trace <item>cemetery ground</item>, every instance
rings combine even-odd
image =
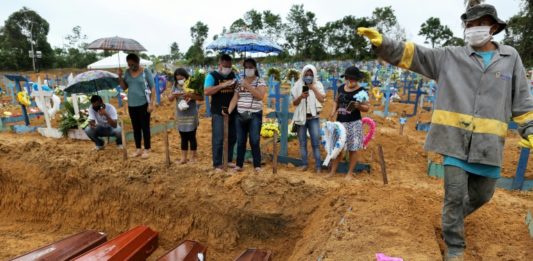
[[[211,166],[211,130],[209,118],[201,117],[198,135],[199,147],[199,163],[165,166],[162,134],[153,135],[153,150],[148,160],[134,159],[122,160],[122,154],[112,143],[100,152],[94,152],[92,142],[63,139],[47,139],[36,133],[26,134],[0,133],[0,243],[0,259],[7,259],[86,229],[105,231],[111,238],[139,224],[145,224],[160,233],[160,247],[151,257],[158,257],[184,239],[196,240],[208,245],[208,260],[231,260],[248,247],[271,248],[275,260],[372,260],[377,251],[409,260],[440,260],[445,245],[441,239],[440,223],[444,181],[426,175],[428,159],[439,160],[438,156],[423,152],[425,132],[415,131],[416,117],[409,119],[403,136],[399,135],[398,116],[387,120],[368,113],[377,123],[376,136],[367,149],[360,153],[360,162],[371,164],[371,173],[360,173],[350,181],[340,174],[331,178],[309,172],[301,173],[292,165],[280,165],[277,175],[272,174],[270,160],[266,158],[262,173],[254,174],[248,164],[245,171],[234,175],[215,173]],[[467,260],[533,260],[533,239],[529,234],[525,221],[526,212],[533,209],[533,192],[497,190],[492,201],[466,219]],[[517,133],[509,132],[504,157],[503,176],[513,178],[519,154]],[[174,105],[164,99],[153,115],[152,127],[174,119]],[[389,184],[383,185],[377,154],[377,143],[384,147]],[[171,160],[179,158],[179,136],[173,128],[169,132]],[[390,106],[393,112],[412,111],[413,106],[394,103]],[[292,139],[288,145],[290,157],[298,157],[298,142]],[[262,153],[272,153],[272,144],[263,139]],[[329,114],[333,93],[329,92],[323,118]],[[430,113],[424,111],[418,116],[421,122],[429,121]],[[30,120],[33,126],[44,125],[44,118]],[[533,168],[530,163],[525,177],[533,180]],[[125,120],[127,130],[129,120],[120,107],[119,113]],[[127,142],[129,152],[134,150],[133,142]]]

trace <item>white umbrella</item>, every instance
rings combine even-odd
[[[87,66],[88,69],[110,69],[117,68],[121,67],[121,63],[123,65],[127,64],[126,59],[127,54],[125,54],[125,53],[121,51],[111,56],[104,58],[103,59]],[[140,61],[140,65],[145,66],[149,66],[153,64],[153,62],[141,58]]]

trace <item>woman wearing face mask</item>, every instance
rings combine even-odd
[[[150,115],[153,110],[155,101],[154,80],[151,72],[139,65],[140,59],[137,55],[132,53],[127,55],[126,59],[128,64],[128,70],[123,74],[122,69],[118,68],[119,83],[123,90],[128,90],[127,96],[128,100],[128,109],[133,129],[135,143],[137,150],[133,156],[138,157],[140,156],[144,159],[148,158],[149,153],[151,146],[150,123]],[[141,150],[141,142],[144,137],[144,151]]]
[[[383,36],[374,29],[359,28],[358,33],[369,38],[378,56],[392,64],[417,72],[437,81],[439,85],[431,127],[427,136],[425,149],[442,155],[445,173],[444,182],[445,193],[442,216],[443,235],[447,248],[445,260],[463,260],[465,247],[464,218],[478,209],[491,199],[495,190],[496,181],[500,177],[504,142],[507,135],[508,123],[511,118],[519,125],[519,132],[522,137],[521,146],[533,147],[533,97],[530,92],[521,58],[515,48],[492,41],[492,37],[500,32],[506,27],[506,23],[498,18],[495,7],[487,4],[479,4],[471,7],[461,16],[465,29],[466,46],[431,49],[408,42],[397,42],[390,38]]]
[[[307,138],[307,134],[309,131],[315,164],[314,168],[317,174],[321,172],[320,138],[320,113],[322,109],[322,104],[325,100],[326,95],[322,83],[318,80],[317,69],[312,65],[306,65],[302,71],[300,79],[296,82],[291,90],[291,95],[295,109],[293,116],[293,122],[297,127],[297,133],[300,146],[300,154],[302,162],[300,170],[307,171],[308,167]]]
[[[356,95],[365,91],[358,83],[364,78],[364,74],[355,66],[351,66],[346,69],[343,76],[345,79],[345,83],[338,88],[337,96],[333,105],[333,109],[330,118],[332,120],[336,117],[335,121],[341,122],[344,126],[347,133],[346,146],[346,150],[349,151],[349,167],[347,177],[352,177],[357,161],[357,152],[363,148],[363,138],[364,138],[361,112],[367,112],[369,107],[367,102],[357,102]],[[336,173],[338,165],[343,157],[340,155],[333,161],[330,176],[332,176]]]
[[[246,141],[249,136],[252,151],[254,171],[259,172],[261,169],[260,134],[262,122],[262,117],[263,99],[266,92],[266,84],[259,76],[256,60],[249,58],[243,61],[244,75],[243,79],[239,80],[235,93],[229,107],[230,115],[237,108],[236,124],[235,126],[237,134],[237,159],[235,171],[242,171],[246,149]]]
[[[181,139],[181,160],[177,163],[184,164],[188,162],[188,152],[190,147],[191,155],[190,162],[196,162],[197,158],[197,147],[196,132],[199,122],[198,111],[196,101],[203,101],[203,96],[193,93],[185,93],[183,87],[186,80],[189,79],[189,73],[183,68],[177,68],[174,73],[174,77],[175,83],[172,89],[172,92],[169,96],[169,100],[172,101],[176,100],[176,116],[177,126]]]

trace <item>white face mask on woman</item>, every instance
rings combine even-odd
[[[255,75],[255,69],[245,69],[245,77],[254,77]]]
[[[185,81],[186,80],[178,80],[178,85],[183,86]]]
[[[477,26],[473,27],[467,28],[465,30],[465,39],[467,43],[469,43],[470,46],[475,47],[481,47],[483,46],[492,39],[492,35],[490,32],[491,26]]]

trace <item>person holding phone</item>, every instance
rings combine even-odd
[[[338,88],[337,95],[333,104],[332,114],[330,116],[330,120],[334,119],[339,122],[345,127],[347,136],[346,141],[346,150],[349,151],[349,167],[347,175],[347,178],[351,178],[357,163],[357,151],[363,149],[363,138],[364,138],[361,112],[367,112],[369,109],[369,105],[367,101],[358,101],[355,96],[362,92],[366,91],[358,84],[364,77],[364,75],[355,65],[347,68],[342,76],[345,80],[345,83]],[[330,174],[331,177],[336,173],[339,162],[343,159],[342,155],[339,155],[332,163]]]
[[[321,172],[320,138],[320,113],[322,109],[322,104],[325,100],[326,95],[322,84],[318,79],[318,75],[315,66],[311,65],[306,65],[303,69],[299,80],[295,82],[294,86],[291,90],[291,95],[295,109],[293,116],[293,126],[296,126],[298,138],[300,146],[300,153],[302,165],[299,169],[306,172],[308,168],[307,139],[307,134],[309,131],[315,164],[315,170],[317,174]]]
[[[128,70],[124,74],[121,68],[118,69],[119,83],[123,90],[128,90],[127,96],[128,100],[128,109],[133,129],[136,151],[133,155],[135,157],[148,158],[151,147],[150,118],[154,108],[155,96],[155,86],[154,79],[150,70],[140,66],[140,59],[138,55],[131,53],[126,56],[126,58],[128,65]],[[141,142],[144,138],[144,151],[141,150]]]
[[[236,112],[229,114],[228,109],[234,94],[236,83],[236,76],[232,69],[232,57],[226,54],[220,55],[218,70],[209,73],[206,77],[204,85],[204,94],[211,97],[212,141],[212,156],[213,166],[216,171],[223,171],[224,116],[222,116],[227,113],[229,117],[228,136],[228,166],[233,168],[236,165],[232,163],[234,147],[236,142],[235,120]]]
[[[197,107],[196,101],[202,101],[204,96],[193,93],[185,93],[183,89],[186,80],[189,79],[189,73],[183,68],[177,68],[174,73],[174,85],[172,89],[172,93],[168,97],[171,102],[175,100],[176,102],[176,114],[177,128],[181,138],[181,158],[178,164],[184,164],[188,162],[188,152],[190,147],[191,155],[190,162],[196,162],[197,158],[197,146],[196,131],[199,124],[198,108]]]
[[[90,100],[91,104],[91,108],[89,108],[89,117],[88,115],[89,122],[89,126],[85,128],[85,132],[90,139],[95,143],[95,150],[102,150],[104,147],[104,141],[98,137],[109,137],[114,136],[116,139],[116,144],[119,149],[123,149],[121,131],[122,133],[121,127],[117,125],[117,120],[118,118],[116,110],[112,105],[108,103],[104,103],[101,97],[97,95],[93,95]]]

